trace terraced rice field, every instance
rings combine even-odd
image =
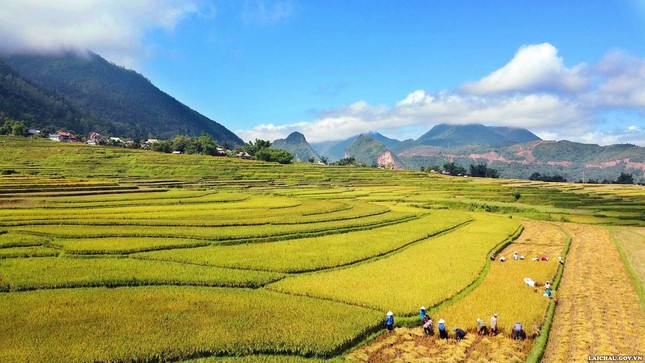
[[[548,361],[574,360],[596,352],[635,354],[643,350],[643,321],[634,281],[640,281],[641,242],[645,194],[640,187],[590,186],[446,177],[415,172],[321,166],[306,164],[281,165],[233,159],[183,155],[179,157],[114,148],[98,148],[0,137],[0,170],[12,170],[0,176],[0,346],[0,362],[150,362],[159,361],[224,362],[413,361],[446,362],[523,361],[539,355],[555,303],[521,281],[526,276],[540,282],[560,276],[561,268],[554,257],[567,252],[567,230],[573,237],[561,287],[554,293],[558,303],[546,355]],[[432,317],[469,331],[464,342],[423,337],[416,314],[420,305],[427,306]],[[475,318],[488,319],[493,312],[499,313],[501,332],[497,337],[475,337]],[[510,341],[508,328],[516,320],[522,320],[530,338],[523,342]],[[498,251],[509,258],[514,251],[525,256],[525,261],[490,262],[488,254]],[[621,225],[612,230],[616,246],[604,227],[557,222],[566,220]],[[387,310],[395,311],[396,332],[384,335],[384,317]],[[620,245],[632,272],[630,277],[615,249]],[[534,255],[549,255],[549,262],[531,262]],[[614,323],[612,329],[605,329],[608,315]],[[598,283],[601,273],[610,283]]]

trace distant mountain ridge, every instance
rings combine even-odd
[[[483,126],[479,124],[469,125],[454,125],[438,124],[416,140],[399,141],[387,138],[388,145],[365,135],[358,135],[348,139],[334,142],[313,144],[314,147],[326,146],[329,154],[319,151],[321,155],[340,158],[350,156],[367,165],[382,165],[384,159],[397,168],[417,169],[431,165],[440,166],[449,162],[454,162],[466,168],[473,164],[485,163],[489,166],[498,170],[501,177],[527,179],[534,173],[545,175],[559,175],[570,181],[591,181],[613,180],[623,172],[633,174],[636,180],[645,181],[645,148],[633,145],[615,145],[603,146],[565,141],[551,141],[543,140],[528,130],[520,128]],[[338,157],[336,148],[343,148],[343,155]],[[381,135],[376,132],[368,135]]]
[[[170,138],[179,135],[199,136],[202,132],[209,134],[220,143],[227,143],[232,146],[245,144],[242,140],[228,129],[193,110],[157,88],[147,79],[134,71],[112,64],[93,52],[84,57],[73,52],[60,55],[17,55],[5,57],[4,61],[20,75],[31,82],[62,97],[84,114],[86,119],[92,119],[90,123],[75,125],[74,131],[85,134],[91,131],[96,131],[114,134],[118,136],[141,138],[147,137]],[[71,124],[55,122],[58,127],[73,128]]]
[[[444,147],[452,147],[470,145],[504,146],[541,140],[536,135],[525,129],[506,127],[497,127],[485,126],[481,124],[455,125],[440,124],[435,126],[429,131],[417,139],[415,143],[418,145],[424,145]]]
[[[372,131],[367,133],[358,135],[342,140],[329,141],[311,144],[312,146],[320,155],[328,157],[332,161],[336,161],[345,157],[346,155],[346,149],[358,138],[362,135],[368,136],[372,139],[382,143],[389,148],[394,147],[400,143],[401,141],[387,137],[377,132]]]

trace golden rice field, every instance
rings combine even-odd
[[[582,185],[450,177],[415,172],[346,167],[330,167],[300,163],[286,165],[193,155],[171,156],[146,152],[0,137],[0,274],[0,362],[326,362],[355,361],[384,362],[532,362],[542,355],[548,334],[545,361],[585,360],[588,353],[643,354],[642,271],[645,193],[640,186]],[[463,342],[423,337],[417,313],[421,305],[427,306],[432,317],[469,331]],[[487,321],[492,313],[499,313],[500,335],[479,338],[473,333],[477,316]],[[522,282],[526,276],[540,283],[563,277],[552,301]],[[509,340],[509,328],[517,319],[523,323],[529,338],[522,342]],[[389,309],[395,313],[396,330],[386,334],[383,318]],[[487,258],[494,250],[508,259],[503,263]],[[549,262],[533,262],[531,257],[549,255]],[[515,251],[526,257],[522,262],[510,259]],[[565,255],[564,275],[556,258]],[[574,236],[567,256],[568,233]]]
[[[534,288],[524,284],[523,277],[530,277],[541,285],[548,281],[552,281],[558,267],[557,257],[562,253],[568,236],[557,226],[549,223],[530,221],[523,221],[524,230],[521,236],[499,253],[498,257],[505,256],[509,260],[505,262],[491,262],[490,269],[481,283],[473,291],[462,297],[446,303],[429,312],[435,322],[442,318],[448,327],[458,326],[469,333],[462,342],[444,341],[424,336],[421,328],[400,328],[391,336],[387,336],[348,355],[353,360],[367,362],[389,362],[400,356],[403,361],[449,362],[524,362],[531,347],[531,341],[520,342],[510,339],[510,327],[517,321],[522,322],[528,336],[533,337],[537,335],[544,322],[546,309],[551,300],[543,296],[543,288],[539,287]],[[476,334],[476,318],[482,318],[488,326],[490,317],[498,313],[499,334],[494,337],[487,336],[481,337]],[[549,255],[550,261],[533,261],[529,258],[516,261],[509,257],[516,251],[523,257]]]

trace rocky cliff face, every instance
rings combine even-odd
[[[387,150],[379,155],[377,159],[377,166],[387,169],[404,169],[403,165],[394,155],[391,151]]]

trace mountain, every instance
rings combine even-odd
[[[385,167],[391,169],[402,169],[403,165],[398,158],[389,150],[383,142],[374,139],[368,134],[361,134],[346,148],[345,157],[353,157],[359,163],[369,166],[374,166]]]
[[[72,53],[66,53],[61,55],[16,55],[4,58],[5,62],[28,80],[65,98],[82,112],[100,125],[99,129],[118,136],[141,138],[149,137],[170,138],[179,135],[198,136],[203,133],[209,133],[217,142],[231,145],[244,145],[243,141],[228,129],[193,110],[160,90],[140,74],[111,63],[94,53],[83,55]],[[96,130],[90,129],[95,125],[88,125],[72,131],[83,133]]]
[[[401,152],[397,155],[408,168],[417,169],[423,166],[434,165],[442,165],[447,162],[453,162],[466,168],[471,164],[485,163],[489,166],[499,171],[500,177],[527,179],[534,173],[545,175],[559,175],[570,181],[589,180],[601,181],[605,180],[613,181],[622,173],[633,174],[635,180],[645,181],[645,148],[627,144],[603,146],[565,141],[549,141],[542,140],[499,147],[483,145],[470,145],[446,148],[423,145],[410,148]]]
[[[311,157],[316,162],[320,161],[320,156],[311,146],[307,141],[304,135],[298,132],[293,132],[285,139],[277,139],[272,143],[271,148],[285,150],[292,154],[295,161],[308,161]]]
[[[425,134],[415,141],[417,145],[421,145],[445,147],[452,147],[472,145],[506,146],[514,144],[540,140],[541,139],[526,129],[506,127],[490,127],[479,124],[461,125],[456,125],[438,124]]]
[[[99,125],[84,114],[72,104],[62,97],[26,79],[4,62],[0,61],[0,120],[5,117],[23,121],[30,127],[40,129],[49,129],[53,131],[58,128],[74,130],[84,130],[93,127],[98,129]]]
[[[358,138],[362,135],[365,135],[372,139],[380,142],[388,148],[394,148],[402,142],[398,140],[389,138],[377,132],[367,132],[369,133],[354,136],[343,140],[329,141],[318,143],[313,143],[312,146],[319,154],[328,157],[330,161],[336,161],[345,157],[346,149]]]

